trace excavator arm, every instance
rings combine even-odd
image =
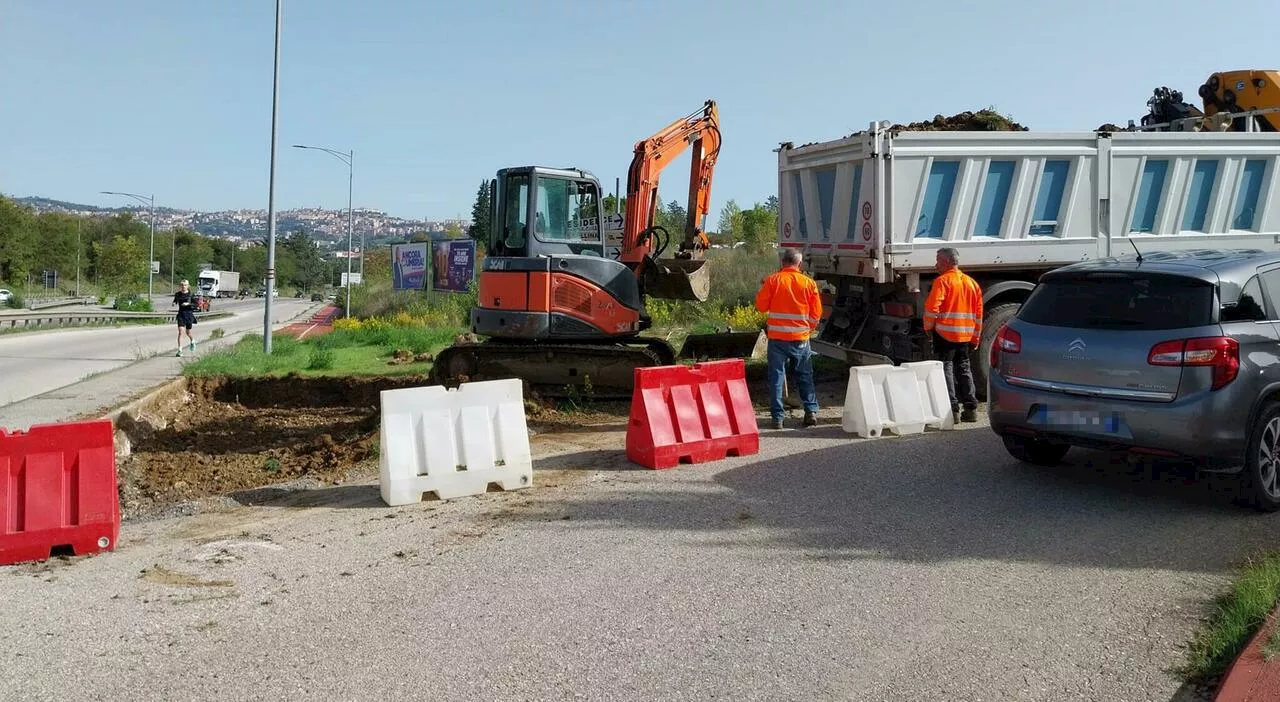
[[[691,166],[686,223],[678,249],[677,258],[689,260],[710,246],[705,231],[705,222],[709,212],[710,193],[714,169],[721,142],[718,111],[714,101],[708,100],[701,109],[672,123],[654,135],[636,143],[633,159],[628,172],[626,209],[621,257],[623,263],[636,266],[637,273],[655,265],[657,257],[669,246],[671,233],[663,231],[669,239],[660,242],[654,252],[655,229],[654,222],[659,205],[658,194],[659,178],[662,170],[686,149],[692,148]]]

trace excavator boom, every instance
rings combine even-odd
[[[710,293],[709,273],[702,254],[710,245],[705,233],[713,174],[721,143],[718,109],[714,101],[708,100],[700,110],[673,122],[657,133],[636,143],[627,181],[627,199],[621,255],[622,262],[633,267],[642,282],[646,295],[660,298],[705,301]],[[687,149],[692,149],[686,223],[674,258],[660,261],[660,256],[669,248],[673,234],[653,224],[659,204],[658,188],[661,171]]]

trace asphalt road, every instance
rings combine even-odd
[[[658,472],[633,469],[623,458],[620,428],[534,438],[540,457],[531,490],[396,508],[382,506],[375,483],[343,485],[296,493],[267,489],[241,495],[229,507],[193,516],[126,525],[117,553],[72,562],[0,569],[0,649],[10,653],[0,672],[0,699],[296,699],[1177,700],[1198,699],[1169,673],[1204,607],[1241,559],[1280,538],[1280,516],[1262,516],[1231,505],[1218,483],[1135,474],[1097,454],[1073,452],[1058,469],[1035,468],[1012,461],[984,425],[912,437],[854,441],[829,424],[813,430],[765,434],[761,455]]]
[[[112,328],[73,328],[0,335],[0,407],[78,382],[87,376],[127,365],[159,353],[175,353],[176,347],[176,325],[128,325]],[[234,316],[200,322],[193,329],[199,353],[200,340],[207,338],[213,329],[220,328],[228,335],[244,331],[262,332],[264,299],[250,299],[241,301],[223,300],[215,302],[214,311],[232,311]],[[310,301],[291,298],[277,298],[272,308],[275,321],[284,322],[312,306]],[[162,304],[157,304],[157,311],[168,309]]]

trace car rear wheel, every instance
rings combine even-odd
[[[1262,409],[1254,426],[1247,451],[1245,468],[1241,476],[1242,497],[1253,506],[1263,511],[1274,512],[1280,509],[1280,402],[1272,402]]]
[[[1055,443],[1040,439],[1005,435],[1001,437],[1006,449],[1015,459],[1037,465],[1050,466],[1057,465],[1069,450],[1070,446],[1066,444]]]

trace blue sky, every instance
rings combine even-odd
[[[531,163],[586,167],[612,191],[615,177],[624,177],[634,143],[713,97],[720,105],[724,143],[714,182],[711,222],[729,197],[746,206],[776,193],[776,143],[837,139],[876,120],[911,121],[992,105],[1035,130],[1084,130],[1141,117],[1152,88],[1168,84],[1191,98],[1208,73],[1236,68],[1280,68],[1276,46],[1248,30],[1280,26],[1280,2],[1237,0],[1216,11],[1201,1],[1123,2],[913,2],[896,11],[891,3],[858,1],[672,0],[285,0],[276,207],[346,207],[346,166],[326,154],[288,148],[294,142],[355,150],[355,204],[409,217],[468,217],[478,184],[502,166]],[[122,205],[130,201],[97,194],[104,189],[156,194],[158,204],[189,209],[266,208],[275,0],[113,0],[0,0],[0,193],[39,195],[93,204]],[[664,172],[663,201],[686,198],[687,157]]]

